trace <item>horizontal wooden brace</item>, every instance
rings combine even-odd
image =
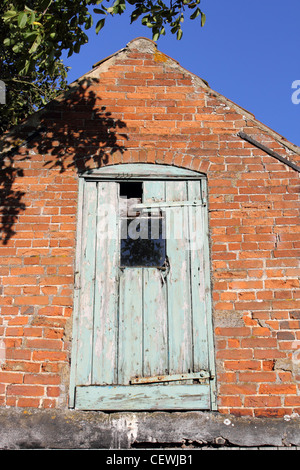
[[[197,206],[205,206],[205,204],[201,201],[203,200],[195,200],[191,201],[181,201],[167,202],[145,203],[141,204],[137,204],[133,206],[132,207],[133,210],[142,210],[144,211],[148,209],[157,208],[161,208],[165,209],[173,207],[177,207],[188,206],[192,207]]]
[[[170,411],[179,410],[209,410],[211,406],[210,397],[210,388],[209,384],[192,384],[188,385],[182,384],[165,385],[155,384],[142,384],[134,386],[128,385],[104,386],[91,385],[89,386],[77,386],[75,393],[75,408],[83,410],[123,411],[132,410],[136,411],[141,410],[165,410]]]

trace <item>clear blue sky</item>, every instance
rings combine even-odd
[[[296,80],[300,80],[300,0],[206,0],[202,0],[201,7],[207,18],[205,26],[201,29],[199,21],[186,19],[183,25],[183,38],[179,41],[169,32],[157,41],[158,49],[178,61],[184,68],[206,80],[212,89],[220,93],[254,114],[256,118],[295,144],[300,146],[300,105],[292,104],[292,83]],[[88,31],[89,43],[81,48],[81,52],[63,61],[71,67],[68,78],[71,82],[90,70],[94,63],[123,48],[130,40],[141,36],[151,38],[151,29],[141,25],[139,20],[130,25],[128,12],[121,16],[108,18],[105,26],[97,36],[94,32],[94,28]]]

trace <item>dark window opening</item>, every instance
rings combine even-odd
[[[161,212],[157,209],[147,212],[135,208],[135,204],[142,204],[143,188],[142,183],[130,183],[120,183],[120,206],[121,228],[120,255],[120,261],[121,267],[161,267],[165,264],[166,254],[165,219]]]
[[[120,183],[120,197],[123,197],[128,199],[137,198],[141,200],[139,201],[142,201],[143,189],[143,183],[141,182],[123,182],[125,183]]]

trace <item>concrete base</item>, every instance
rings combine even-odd
[[[163,448],[238,447],[249,448],[266,446],[292,448],[291,446],[300,446],[300,417],[264,418],[232,417],[213,412],[162,412],[114,413],[90,412],[71,410],[51,410],[17,409],[0,409],[0,449],[112,449]]]

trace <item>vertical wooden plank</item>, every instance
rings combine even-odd
[[[189,206],[189,225],[190,253],[191,285],[192,313],[193,335],[193,340],[194,372],[203,369],[208,370],[208,354],[207,327],[204,271],[204,242],[206,235],[204,224],[204,207],[200,206]],[[188,200],[201,200],[201,190],[200,181],[190,181],[188,184]]]
[[[157,268],[143,268],[143,300],[144,304],[143,313],[144,340],[143,361],[143,376],[166,374],[168,370],[168,349],[167,326],[167,301],[166,282],[163,275],[163,271]],[[145,181],[143,189],[143,202],[156,202],[165,201],[165,181]]]
[[[97,196],[97,182],[89,182],[85,184],[83,211],[82,238],[81,264],[80,285],[79,321],[78,328],[80,333],[78,337],[78,345],[76,383],[82,385],[91,384],[91,378],[92,359],[93,337],[93,318],[94,296],[95,262],[96,230]]]
[[[131,377],[137,376],[141,376],[142,372],[143,330],[143,295],[142,268],[124,268],[120,275],[119,298],[119,328],[118,332],[119,336],[118,363],[118,384],[129,384]]]
[[[97,232],[97,239],[95,255],[96,259],[95,293],[94,312],[93,364],[92,369],[92,380],[93,384],[113,384],[117,383],[117,373],[118,303],[119,239],[118,228],[118,223],[119,219],[118,214],[119,184],[114,182],[98,182],[98,189]]]
[[[207,322],[207,332],[209,345],[208,352],[208,359],[210,372],[214,379],[210,381],[211,403],[211,410],[217,410],[217,397],[216,382],[215,359],[214,336],[213,329],[212,306],[211,292],[210,261],[209,236],[208,200],[207,180],[202,178],[201,183],[202,198],[205,205],[203,209],[203,225],[205,234],[204,239],[204,271],[205,293],[205,299]]]
[[[80,280],[81,258],[82,227],[83,219],[82,221],[83,213],[83,195],[85,183],[84,178],[79,178],[78,187],[78,197],[77,220],[77,224],[76,237],[77,241],[76,245],[75,264],[75,273],[73,311],[73,319],[72,340],[71,363],[69,397],[69,406],[74,408],[75,402],[75,389],[76,383],[77,361],[78,342],[77,339],[79,337],[80,333],[78,325],[79,321],[79,311],[80,289]]]
[[[188,230],[188,222],[187,211],[182,207],[173,207],[166,210],[167,240],[167,253],[170,265],[170,271],[167,278],[168,320],[169,350],[169,374],[187,372],[193,370],[192,351],[191,312],[190,279],[189,252],[186,237]],[[187,198],[187,186],[185,181],[171,181],[166,183],[166,201],[185,201]]]

